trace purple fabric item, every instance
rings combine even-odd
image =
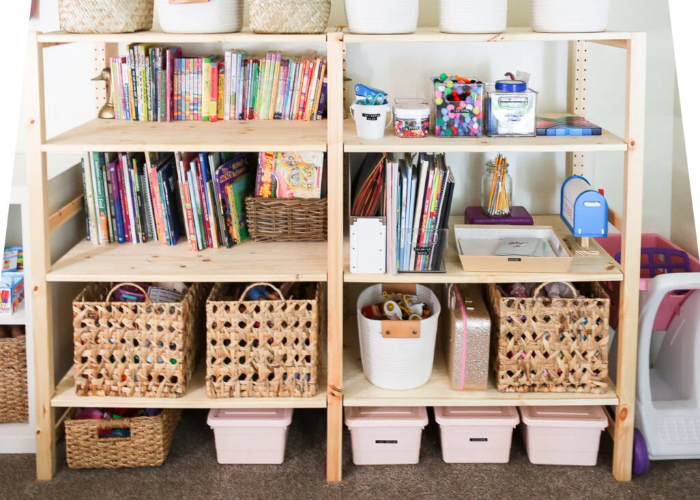
[[[532,217],[524,207],[518,206],[513,207],[510,216],[500,217],[489,217],[483,213],[482,207],[478,206],[472,206],[465,209],[465,224],[482,225],[534,225],[534,221]]]

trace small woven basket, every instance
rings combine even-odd
[[[74,469],[91,468],[113,469],[162,465],[169,453],[175,431],[181,415],[181,410],[165,409],[160,415],[153,417],[142,417],[107,420],[75,420],[69,417],[65,420],[66,454],[69,467]],[[118,429],[130,428],[130,437],[122,438],[100,438],[99,433],[100,429]]]
[[[61,30],[73,33],[125,33],[152,29],[155,0],[59,0],[59,20]]]
[[[249,233],[252,240],[265,242],[274,241],[280,242],[301,241],[327,241],[327,199],[290,199],[260,198],[249,196],[246,200],[246,220]]]
[[[127,285],[139,287],[133,284],[123,283],[112,288],[107,284],[89,284],[73,303],[74,353],[74,364],[76,395],[83,396],[163,397],[180,397],[184,395],[194,370],[198,351],[204,332],[204,305],[210,286],[192,283],[183,301],[171,303],[155,303],[148,300],[142,303],[127,302],[119,303],[110,301],[112,294],[117,288]]]
[[[6,338],[0,339],[0,423],[20,423],[28,421],[27,363],[26,352],[26,337]]]
[[[547,283],[540,285],[531,298],[514,298],[502,296],[495,284],[488,285],[488,293],[494,316],[493,325],[493,359],[496,375],[497,389],[502,392],[573,392],[598,394],[607,392],[610,299],[600,285],[595,282],[590,284],[591,288],[590,298],[576,299],[538,297],[539,292]]]
[[[245,288],[238,301],[226,298],[229,285],[219,284],[215,286],[207,303],[207,368],[206,393],[208,398],[249,397],[314,397],[318,391],[319,350],[319,319],[318,288],[313,299],[285,300],[281,292],[273,284],[257,283]],[[272,288],[283,300],[262,301],[245,299],[249,290],[258,284]]]
[[[331,0],[250,0],[249,10],[250,24],[250,30],[257,33],[324,33],[327,27],[331,6]]]

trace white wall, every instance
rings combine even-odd
[[[391,97],[428,96],[428,78],[447,71],[488,80],[500,77],[507,71],[523,70],[532,73],[532,87],[540,91],[540,111],[562,111],[566,108],[567,43],[452,44],[448,46],[434,44],[417,44],[407,45],[377,44],[350,45],[347,51],[348,77],[388,91]],[[674,160],[674,106],[675,70],[667,0],[613,0],[609,30],[647,30],[649,39],[647,78],[647,134],[645,167],[644,230],[671,236],[672,165]],[[62,57],[45,57],[46,72],[47,134],[51,136],[92,118],[92,84],[91,45],[75,44],[47,49],[51,51],[63,51]],[[625,58],[622,50],[590,44],[589,56],[588,118],[619,135],[624,136]],[[515,154],[509,156],[515,183],[515,202],[529,207],[533,213],[556,213],[558,209],[558,188],[564,178],[564,154]],[[604,188],[612,207],[620,210],[622,197],[622,153],[600,153],[587,155],[587,176],[596,187]],[[454,205],[455,213],[461,212],[465,205],[479,203],[479,180],[483,171],[484,155],[452,154],[447,158],[458,178],[459,194]],[[41,20],[33,22],[33,29],[48,31],[58,29],[57,0],[41,0]],[[509,26],[524,26],[529,24],[528,0],[510,0]],[[438,25],[438,1],[421,0],[421,26]],[[333,0],[330,26],[345,24],[343,0]],[[677,213],[687,213],[692,207],[676,200]],[[24,134],[21,130],[18,148],[24,151]]]

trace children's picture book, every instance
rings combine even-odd
[[[324,158],[324,154],[320,152],[279,152],[275,154],[274,169],[274,175],[276,182],[276,198],[321,198],[321,193]]]

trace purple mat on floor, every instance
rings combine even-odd
[[[490,217],[484,214],[481,206],[468,207],[465,211],[465,224],[482,225],[534,225],[533,218],[524,207],[517,206],[513,207],[512,211],[510,216],[500,217]]]

